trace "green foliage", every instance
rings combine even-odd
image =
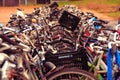
[[[120,12],[112,12],[107,14],[107,15],[111,17],[115,18],[115,20],[119,19],[117,18],[120,17]]]
[[[62,1],[57,3],[61,6],[67,5],[65,4],[72,5],[70,4],[78,6],[85,5],[86,5],[92,1],[90,0],[70,0],[66,1]]]
[[[116,5],[120,4],[120,0],[103,0],[104,4],[118,4]]]
[[[78,6],[81,2],[82,1],[61,1],[63,2],[59,2],[57,3],[61,6],[67,5],[65,4],[70,5],[74,5]]]
[[[83,3],[90,3],[94,2],[100,4],[98,3],[105,4],[117,4],[118,5],[119,4],[120,6],[120,0],[69,0],[72,1],[81,1]]]

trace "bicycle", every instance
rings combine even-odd
[[[75,14],[80,17],[79,18],[77,18],[77,25],[73,25],[72,22],[73,21],[71,17],[75,18],[74,17],[76,16],[73,15],[75,11],[70,14],[70,13],[65,11],[61,11],[60,15],[57,16],[63,15],[61,13],[65,14],[68,13],[69,15],[69,19],[71,19],[72,20],[71,23],[66,25],[65,23],[61,25],[50,26],[49,23],[50,21],[47,22],[46,17],[49,17],[49,8],[47,7],[42,7],[44,8],[40,8],[40,13],[38,8],[35,10],[39,12],[37,13],[33,12],[33,15],[29,16],[28,16],[22,21],[24,22],[19,24],[24,25],[25,30],[24,28],[20,31],[19,32],[13,31],[14,32],[9,34],[5,34],[5,35],[10,38],[5,38],[1,37],[8,43],[10,43],[15,44],[15,40],[17,42],[16,45],[20,47],[19,49],[22,51],[22,55],[20,54],[19,53],[20,58],[20,62],[23,62],[27,64],[21,64],[24,71],[29,71],[25,73],[29,76],[27,77],[23,77],[23,79],[39,80],[43,80],[45,79],[50,80],[54,80],[54,79],[58,80],[65,79],[73,79],[80,80],[78,79],[89,80],[97,80],[97,79],[92,73],[88,72],[84,71],[86,70],[89,70],[89,66],[88,66],[87,62],[91,60],[88,59],[90,58],[86,49],[86,48],[79,46],[81,44],[79,43],[81,35],[78,35],[83,33],[79,32],[80,29],[81,31],[81,24],[83,23],[79,23],[80,18],[81,16],[77,15],[79,14],[79,12]],[[29,19],[32,20],[30,19],[34,18],[39,21],[29,24],[25,23],[27,22],[26,19],[29,23]],[[27,32],[31,31],[30,30],[36,33],[37,33],[34,37],[28,36]],[[19,79],[19,75],[18,77],[19,72],[17,72],[17,78],[13,78],[14,79]],[[44,24],[42,26],[38,24],[40,22]],[[24,49],[25,45],[27,49],[24,52]],[[29,26],[33,29],[25,28]],[[8,40],[12,39],[14,41],[11,41],[8,41]],[[35,43],[31,41],[35,39]],[[21,76],[24,76],[26,74],[21,74]],[[12,47],[17,47],[14,45],[12,45]],[[55,24],[59,24],[60,23],[56,23],[57,21],[55,23]],[[22,45],[18,44],[19,43],[22,43]],[[57,50],[54,48],[58,47]],[[19,61],[19,60],[15,62],[18,63]],[[22,40],[20,37],[20,36],[23,38]],[[13,34],[15,32],[15,33],[14,37]],[[74,7],[71,9],[75,9]],[[13,72],[14,77],[15,77],[14,73]],[[44,10],[48,9],[47,10],[47,11]],[[66,18],[65,18],[66,20],[68,19]],[[18,23],[15,24],[18,25]],[[56,31],[57,29],[58,31],[58,32]],[[61,45],[62,43],[63,45],[63,46]],[[85,53],[84,54],[84,55],[81,54]],[[41,12],[46,12],[44,13]],[[15,22],[17,21],[16,19]],[[62,22],[60,21],[59,21],[58,22]],[[51,49],[52,51],[49,50]],[[53,52],[56,51],[55,53]],[[55,62],[60,62],[58,63]],[[83,70],[80,69],[85,69]],[[48,14],[47,12],[48,10]],[[42,15],[42,19],[41,17]],[[24,48],[23,46],[24,44]],[[23,55],[23,59],[22,57]]]

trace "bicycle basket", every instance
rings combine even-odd
[[[56,65],[58,67],[59,66],[68,65],[68,67],[76,67],[81,69],[88,70],[89,68],[87,64],[88,60],[88,58],[87,54],[88,54],[86,50],[87,49],[82,48],[78,50],[77,51],[64,53],[57,54],[53,54],[49,52],[45,54],[46,61],[49,61]]]
[[[80,18],[76,17],[78,16],[73,15],[70,13],[66,11],[65,10],[62,14],[62,15],[59,20],[59,22],[62,27],[67,27],[65,28],[72,30],[73,32],[76,28],[80,20]]]

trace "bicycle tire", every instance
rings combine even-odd
[[[81,70],[76,68],[66,68],[55,73],[54,73],[52,75],[47,78],[47,80],[99,80],[91,73],[84,70]],[[83,79],[83,76],[87,77],[87,79]],[[66,79],[67,77],[69,77],[68,79]],[[71,75],[71,77],[69,75]],[[82,77],[80,78],[80,77]],[[69,79],[69,78],[71,78]],[[73,74],[73,75],[72,75]],[[65,77],[66,77],[66,78]],[[64,78],[65,78],[65,79]],[[81,79],[82,78],[82,79]]]

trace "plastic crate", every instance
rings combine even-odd
[[[45,56],[46,61],[49,61],[56,65],[57,67],[65,65],[68,65],[70,67],[76,67],[81,69],[88,70],[89,67],[88,67],[87,63],[89,59],[88,58],[87,54],[88,54],[86,50],[87,49],[82,48],[76,51],[64,53],[57,54],[53,54],[49,52],[46,53]]]
[[[73,32],[76,28],[80,20],[81,19],[76,16],[66,11],[63,11],[62,15],[59,20],[60,25],[62,25],[62,27],[67,27],[65,28],[72,30]]]

